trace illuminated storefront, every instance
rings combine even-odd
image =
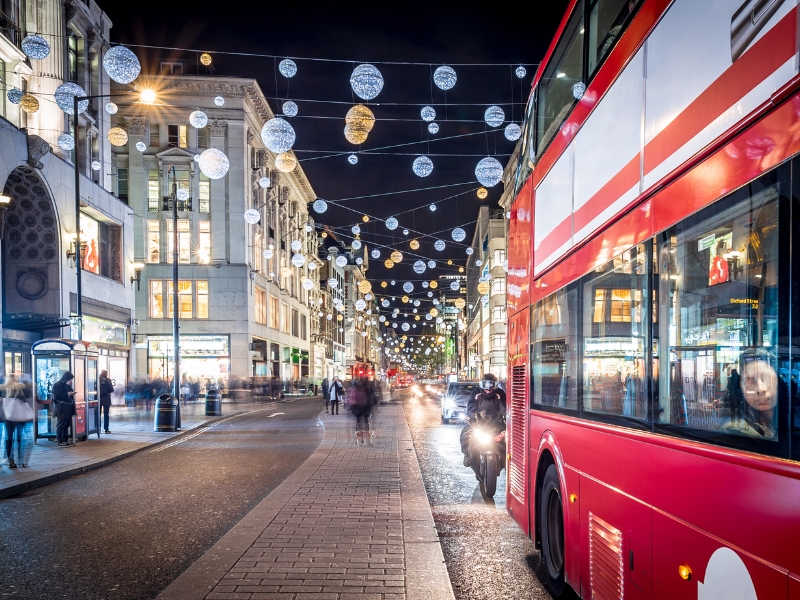
[[[114,387],[114,391],[111,397],[112,405],[125,405],[124,395],[129,376],[130,369],[129,360],[130,348],[129,325],[105,319],[88,316],[83,316],[83,329],[82,340],[93,343],[98,349],[98,373],[105,369]],[[70,327],[71,339],[76,340],[78,336],[77,321],[73,320]]]
[[[180,336],[181,354],[181,376],[201,384],[201,389],[210,386],[223,388],[227,386],[230,373],[230,339],[228,335],[195,335],[188,334]],[[172,379],[174,372],[174,344],[172,336],[148,336],[148,373],[151,378],[167,380]]]

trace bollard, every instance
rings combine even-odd
[[[218,390],[214,388],[210,388],[206,393],[205,398],[205,416],[221,416],[221,398]]]
[[[159,432],[176,432],[177,402],[174,397],[169,394],[162,394],[156,401],[155,405],[154,426],[154,431]]]

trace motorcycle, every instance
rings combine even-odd
[[[481,486],[482,493],[487,497],[492,498],[496,491],[497,478],[505,465],[506,445],[506,430],[505,415],[499,411],[493,410],[485,410],[474,415],[470,420],[472,424],[469,446],[472,467]]]

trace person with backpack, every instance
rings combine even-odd
[[[372,445],[370,426],[370,418],[373,405],[373,396],[371,386],[366,378],[359,378],[353,380],[352,386],[348,392],[347,401],[349,409],[356,419],[356,445],[366,446],[367,440]]]

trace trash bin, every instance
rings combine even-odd
[[[162,394],[157,399],[155,404],[154,431],[159,432],[176,432],[177,402],[173,396],[169,394]]]
[[[205,399],[205,416],[221,416],[221,399],[218,389],[211,388],[206,392]]]

